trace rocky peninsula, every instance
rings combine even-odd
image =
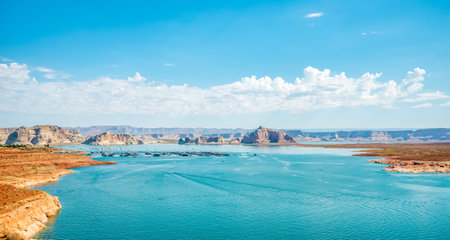
[[[15,145],[14,148],[0,147],[0,239],[29,239],[44,228],[49,216],[57,214],[61,207],[57,197],[54,197],[42,191],[26,189],[27,187],[54,182],[58,181],[59,176],[71,173],[75,170],[66,169],[84,166],[108,164],[113,164],[116,162],[97,161],[75,152],[62,154],[56,153],[61,150],[49,147],[34,147]]]
[[[381,159],[377,159],[369,160],[369,162],[388,164],[383,170],[392,172],[413,173],[450,173],[450,143],[448,142],[443,143],[437,142],[435,143],[377,143],[355,144],[341,144],[323,145],[301,144],[297,144],[298,146],[307,147],[341,148],[346,148],[365,149],[354,155],[355,156],[384,157]]]

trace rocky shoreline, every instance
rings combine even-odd
[[[57,197],[52,196],[42,191],[26,189],[29,187],[58,181],[59,177],[73,172],[70,168],[93,165],[112,164],[116,162],[106,162],[96,161],[88,157],[79,155],[74,153],[64,154],[53,153],[61,150],[52,148],[26,149],[17,149],[0,147],[0,239],[30,239],[41,230],[45,228],[45,224],[50,216],[56,215],[61,208],[61,205]]]
[[[354,144],[319,145],[303,144],[297,144],[298,146],[307,147],[341,148],[346,148],[365,149],[360,151],[361,152],[353,155],[354,156],[377,157],[382,157],[382,159],[376,159],[368,160],[369,162],[385,164],[390,164],[383,169],[385,171],[407,173],[450,173],[450,142],[441,142],[437,143],[376,143]]]
[[[9,239],[29,239],[45,228],[45,223],[48,221],[49,217],[56,215],[62,207],[57,197],[52,196],[44,192],[40,192],[38,195],[22,200],[15,209],[0,215],[0,238]]]
[[[368,160],[369,162],[385,164],[390,164],[382,169],[385,171],[405,173],[450,173],[450,162],[438,162],[416,161],[409,161],[409,162],[392,159],[387,158],[387,159]]]

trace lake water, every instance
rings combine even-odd
[[[404,174],[381,171],[384,165],[367,162],[368,157],[350,157],[354,150],[346,149],[303,148],[291,146],[225,146],[153,144],[145,145],[98,147],[79,145],[61,147],[69,149],[85,150],[132,151],[213,151],[230,153],[230,156],[218,157],[147,156],[129,157],[96,157],[97,161],[112,160],[119,164],[77,168],[75,173],[62,177],[58,183],[36,187],[60,198],[63,208],[59,215],[51,219],[47,228],[35,237],[45,239],[375,239],[450,239],[450,174]]]

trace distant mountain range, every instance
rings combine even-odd
[[[431,128],[429,129],[407,130],[360,130],[338,131],[307,131],[287,129],[282,129],[287,135],[291,136],[297,141],[303,141],[307,142],[316,141],[332,141],[355,142],[393,142],[416,141],[450,141],[450,128]],[[87,136],[97,135],[104,132],[109,131],[114,134],[120,133],[124,133],[140,137],[144,139],[177,140],[180,138],[196,138],[202,136],[212,137],[216,136],[220,136],[226,139],[241,138],[248,133],[255,129],[247,129],[239,128],[235,129],[225,128],[138,128],[126,125],[124,126],[99,126],[70,128],[79,131],[82,135]]]
[[[302,141],[308,142],[315,141],[331,141],[354,142],[409,142],[432,141],[450,141],[450,129],[446,128],[433,128],[431,129],[405,130],[383,131],[362,130],[354,131],[344,131],[322,132],[304,132],[300,130],[285,130],[286,134],[294,137],[297,142]]]
[[[118,126],[97,126],[85,127],[67,128],[69,129],[78,130],[82,135],[87,136],[91,136],[100,134],[109,131],[113,134],[122,133],[129,134],[134,136],[149,137],[157,139],[174,139],[178,140],[179,138],[188,137],[194,138],[201,136],[217,136],[218,134],[222,135],[227,138],[234,137],[242,137],[243,135],[252,130],[239,128],[234,129],[222,128],[144,128],[134,127],[127,125],[120,125]]]
[[[244,129],[240,128],[236,129],[200,128],[138,128],[130,126],[98,126],[74,128],[61,128],[57,126],[45,125],[38,125],[33,127],[5,128],[0,128],[0,144],[16,144],[14,143],[42,145],[43,144],[71,144],[82,143],[90,138],[98,140],[100,143],[104,140],[111,143],[116,142],[127,144],[167,142],[178,142],[180,138],[218,137],[224,141],[229,141],[235,139],[243,139],[248,138],[250,134],[255,129]],[[435,141],[450,141],[450,128],[433,128],[431,129],[405,130],[396,130],[388,131],[372,130],[313,132],[299,130],[285,129],[279,129],[291,137],[297,142],[317,142],[321,141],[340,142],[412,142]],[[112,134],[127,134],[132,136],[123,135],[108,136]],[[111,133],[105,135],[108,131]]]

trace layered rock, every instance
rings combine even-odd
[[[298,130],[285,130],[289,135],[294,136],[297,141],[332,141],[355,142],[411,142],[434,141],[450,141],[450,129],[444,128],[436,128],[434,129],[423,129],[415,130],[379,131],[374,130],[350,131],[313,132],[305,132]]]
[[[17,207],[7,212],[0,215],[0,232],[8,239],[29,239],[31,238],[40,231],[45,228],[45,224],[50,216],[57,214],[61,207],[57,197],[54,197],[44,192],[40,192],[39,194],[20,201],[20,205]]]
[[[96,161],[88,157],[76,154],[60,153],[61,149],[49,147],[27,147],[23,149],[14,148],[0,147],[0,239],[29,239],[38,232],[44,228],[49,216],[56,214],[60,210],[61,206],[57,198],[49,195],[44,192],[36,190],[26,189],[28,187],[57,181],[59,176],[73,172],[72,168],[84,166],[108,164],[114,164],[114,162],[100,161]]]
[[[10,134],[16,130],[16,128],[0,128],[0,144],[5,144]]]
[[[49,125],[38,125],[33,127],[22,127],[15,129],[11,131],[7,129],[2,129],[2,134],[5,135],[10,131],[10,132],[6,140],[3,144],[31,144],[35,145],[56,144],[69,144],[80,143],[84,141],[85,139],[77,130],[63,129],[57,126]]]
[[[274,130],[267,128],[261,127],[250,133],[245,135],[243,138],[238,137],[234,137],[234,135],[228,135],[226,140],[223,136],[202,136],[195,138],[184,137],[186,138],[180,138],[178,142],[180,144],[290,144],[295,143],[295,140],[290,136],[286,134],[281,130]]]
[[[367,160],[370,162],[386,164],[391,164],[387,166],[382,170],[394,172],[411,173],[436,173],[440,172],[445,173],[450,173],[450,161],[412,161],[414,160],[408,161],[404,161],[396,159],[387,158],[385,159]]]
[[[109,131],[106,132],[89,138],[87,140],[83,142],[83,144],[98,145],[127,145],[138,144],[142,144],[144,143],[140,140],[139,140],[128,134],[119,133],[117,134],[113,134]]]
[[[294,139],[290,136],[285,134],[284,131],[280,130],[274,130],[260,126],[259,128],[252,132],[244,136],[242,140],[241,139],[241,143],[248,144],[278,144],[295,143]]]

